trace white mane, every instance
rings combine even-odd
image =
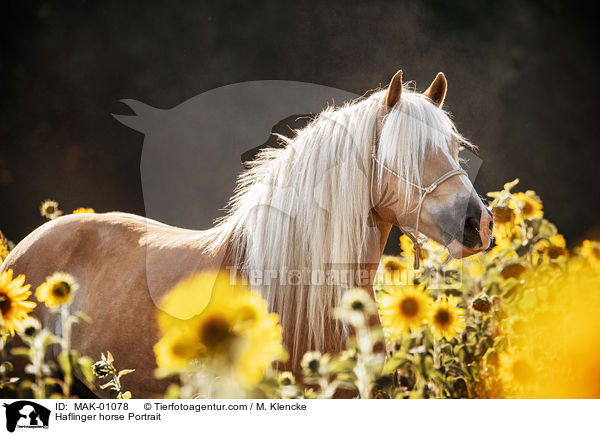
[[[293,343],[307,339],[309,348],[322,349],[326,324],[345,289],[354,286],[360,263],[364,261],[367,240],[373,233],[369,218],[371,208],[369,195],[370,155],[376,132],[376,119],[386,91],[380,91],[337,109],[328,107],[306,127],[298,131],[293,139],[280,138],[287,144],[283,149],[264,149],[247,171],[240,176],[236,192],[229,204],[230,211],[214,228],[206,232],[207,249],[213,251],[230,242],[236,263],[247,275],[259,271],[277,272],[279,276],[269,283],[255,287],[267,301],[271,310],[279,313],[283,330],[293,330]],[[460,138],[448,116],[422,95],[405,88],[399,103],[386,115],[378,147],[379,159],[415,184],[420,184],[426,149],[432,147],[447,150],[453,138]],[[280,282],[294,272],[328,271],[340,264],[354,274],[345,282],[333,282],[320,285],[290,285]],[[407,207],[414,190],[404,182],[399,181]],[[382,174],[381,168],[376,173],[376,186],[380,186]],[[306,330],[313,334],[305,338],[299,335]],[[337,324],[333,327],[341,332],[343,327]]]

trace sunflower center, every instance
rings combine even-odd
[[[0,293],[0,312],[2,315],[6,315],[11,309],[12,305],[11,299],[4,293]]]
[[[562,255],[564,255],[564,248],[556,246],[551,246],[548,250],[548,255],[551,259],[555,259],[561,256]]]
[[[352,302],[351,306],[352,310],[357,311],[362,311],[364,310],[364,306],[363,302],[359,300],[356,300]]]
[[[501,224],[511,222],[513,218],[513,212],[510,208],[506,207],[497,207],[493,209],[493,211],[494,221]]]
[[[395,262],[390,261],[385,264],[385,270],[389,273],[393,273],[399,271],[400,269],[399,265]]]
[[[193,352],[191,352],[190,346],[185,345],[184,343],[178,343],[180,342],[176,343],[172,346],[172,353],[176,356],[182,358],[188,359],[192,357],[193,356]]]
[[[451,316],[449,312],[445,309],[439,309],[435,314],[434,319],[435,323],[443,327],[444,327],[451,323]]]
[[[63,282],[57,282],[59,283],[55,283],[52,289],[52,293],[54,297],[61,299],[66,297],[69,293],[69,286],[67,283]]]
[[[285,386],[292,385],[293,383],[293,381],[291,377],[287,375],[284,376],[283,375],[280,381],[281,385]]]
[[[33,326],[29,326],[24,329],[25,336],[26,335],[30,337],[31,337],[35,334],[36,330],[37,329]]]
[[[212,316],[204,321],[199,334],[201,342],[209,348],[213,348],[226,341],[230,334],[230,326],[228,321],[224,317],[218,316]]]
[[[530,364],[526,361],[521,359],[514,362],[512,366],[513,375],[516,380],[521,383],[526,383],[530,381],[533,375],[533,371]]]
[[[319,360],[315,359],[312,359],[308,364],[308,366],[309,370],[316,373],[319,369],[320,364]]]
[[[47,206],[46,211],[49,215],[50,214],[54,213],[55,209],[54,206]]]
[[[501,276],[505,279],[512,278],[510,277],[517,279],[525,272],[526,268],[522,265],[518,263],[513,263],[515,264],[510,264],[505,267],[504,268],[501,273]]]
[[[404,316],[408,317],[412,317],[416,315],[419,311],[419,303],[415,298],[411,297],[407,297],[401,301],[400,306],[400,311]]]
[[[534,209],[530,202],[526,201],[524,204],[522,211],[523,215],[527,217],[532,215],[534,211]]]

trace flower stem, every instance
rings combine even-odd
[[[62,304],[61,307],[62,341],[61,339],[62,352],[66,355],[68,367],[64,374],[63,394],[68,398],[70,397],[72,380],[71,351],[71,320],[67,304]]]

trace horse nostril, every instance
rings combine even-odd
[[[465,222],[465,227],[464,225],[465,233],[470,234],[478,234],[479,232],[479,223],[476,219],[472,217],[468,217]]]

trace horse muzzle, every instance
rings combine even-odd
[[[445,224],[440,225],[440,231],[443,235],[444,242],[453,258],[461,258],[473,255],[486,249],[490,246],[493,227],[493,218],[491,213],[482,204],[480,205],[473,200],[469,202],[465,216],[460,219],[455,217],[445,220]],[[453,231],[448,227],[457,228],[458,230]]]

